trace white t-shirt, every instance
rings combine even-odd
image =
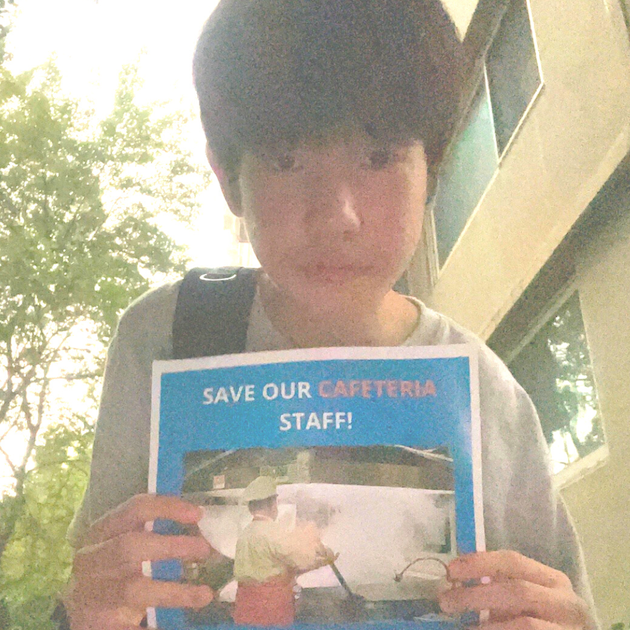
[[[552,487],[546,446],[534,405],[503,363],[481,340],[446,317],[411,298],[420,310],[419,324],[404,345],[423,346],[473,343],[478,347],[479,364],[485,530],[488,550],[511,549],[562,571],[568,575],[578,593],[592,605],[592,601],[579,545],[563,504]],[[134,495],[147,492],[152,361],[172,359],[172,324],[180,283],[165,285],[142,296],[123,315],[109,350],[93,453],[91,480],[82,506],[76,518],[71,537],[76,541],[93,521]],[[272,326],[257,294],[252,308],[247,336],[246,351],[289,349],[291,344]]]

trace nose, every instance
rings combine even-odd
[[[339,235],[349,238],[360,231],[363,222],[357,196],[349,183],[343,180],[321,182],[311,192],[309,219],[309,225],[313,231],[321,232],[328,236]]]

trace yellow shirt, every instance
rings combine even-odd
[[[243,531],[237,542],[234,569],[234,576],[239,583],[264,582],[274,577],[301,573],[318,568],[326,564],[325,549],[314,531],[308,528],[288,530],[276,521],[266,518],[256,517]]]

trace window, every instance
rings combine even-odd
[[[621,8],[623,16],[626,26],[628,30],[628,34],[630,35],[630,0],[621,0],[620,5],[621,3]]]
[[[242,219],[238,219],[238,239],[239,243],[249,243],[249,240],[246,228],[245,223]]]
[[[433,209],[439,263],[442,267],[487,187],[496,169],[498,162],[491,111],[485,81],[482,81],[473,102],[467,118],[441,171]]]
[[[534,40],[534,35],[527,5],[527,0],[511,0],[487,55],[486,66],[498,147],[500,155],[504,152],[520,124],[530,104],[541,86],[542,82]]]
[[[534,38],[533,28],[526,0],[511,0],[487,53],[483,78],[460,131],[456,135],[441,170],[433,211],[435,238],[439,268],[443,267],[472,214],[488,187],[502,157],[519,128],[528,110],[542,87],[542,80]]]
[[[533,400],[539,414],[543,431],[550,449],[554,473],[558,473],[571,464],[586,457],[605,444],[601,417],[599,412],[595,384],[579,301],[578,292],[573,292],[567,300],[557,309],[509,364],[511,371]]]

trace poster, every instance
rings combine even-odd
[[[199,529],[217,552],[207,563],[160,562],[150,565],[152,577],[210,584],[215,591],[215,600],[203,610],[161,609],[149,611],[149,625],[167,630],[200,630],[241,626],[286,626],[309,629],[367,625],[377,628],[456,628],[463,622],[440,613],[436,595],[445,583],[445,565],[458,554],[485,550],[482,503],[478,377],[475,350],[468,345],[425,347],[308,349],[154,363],[149,492],[180,495],[204,507]],[[174,523],[155,523],[156,532],[176,532]]]

